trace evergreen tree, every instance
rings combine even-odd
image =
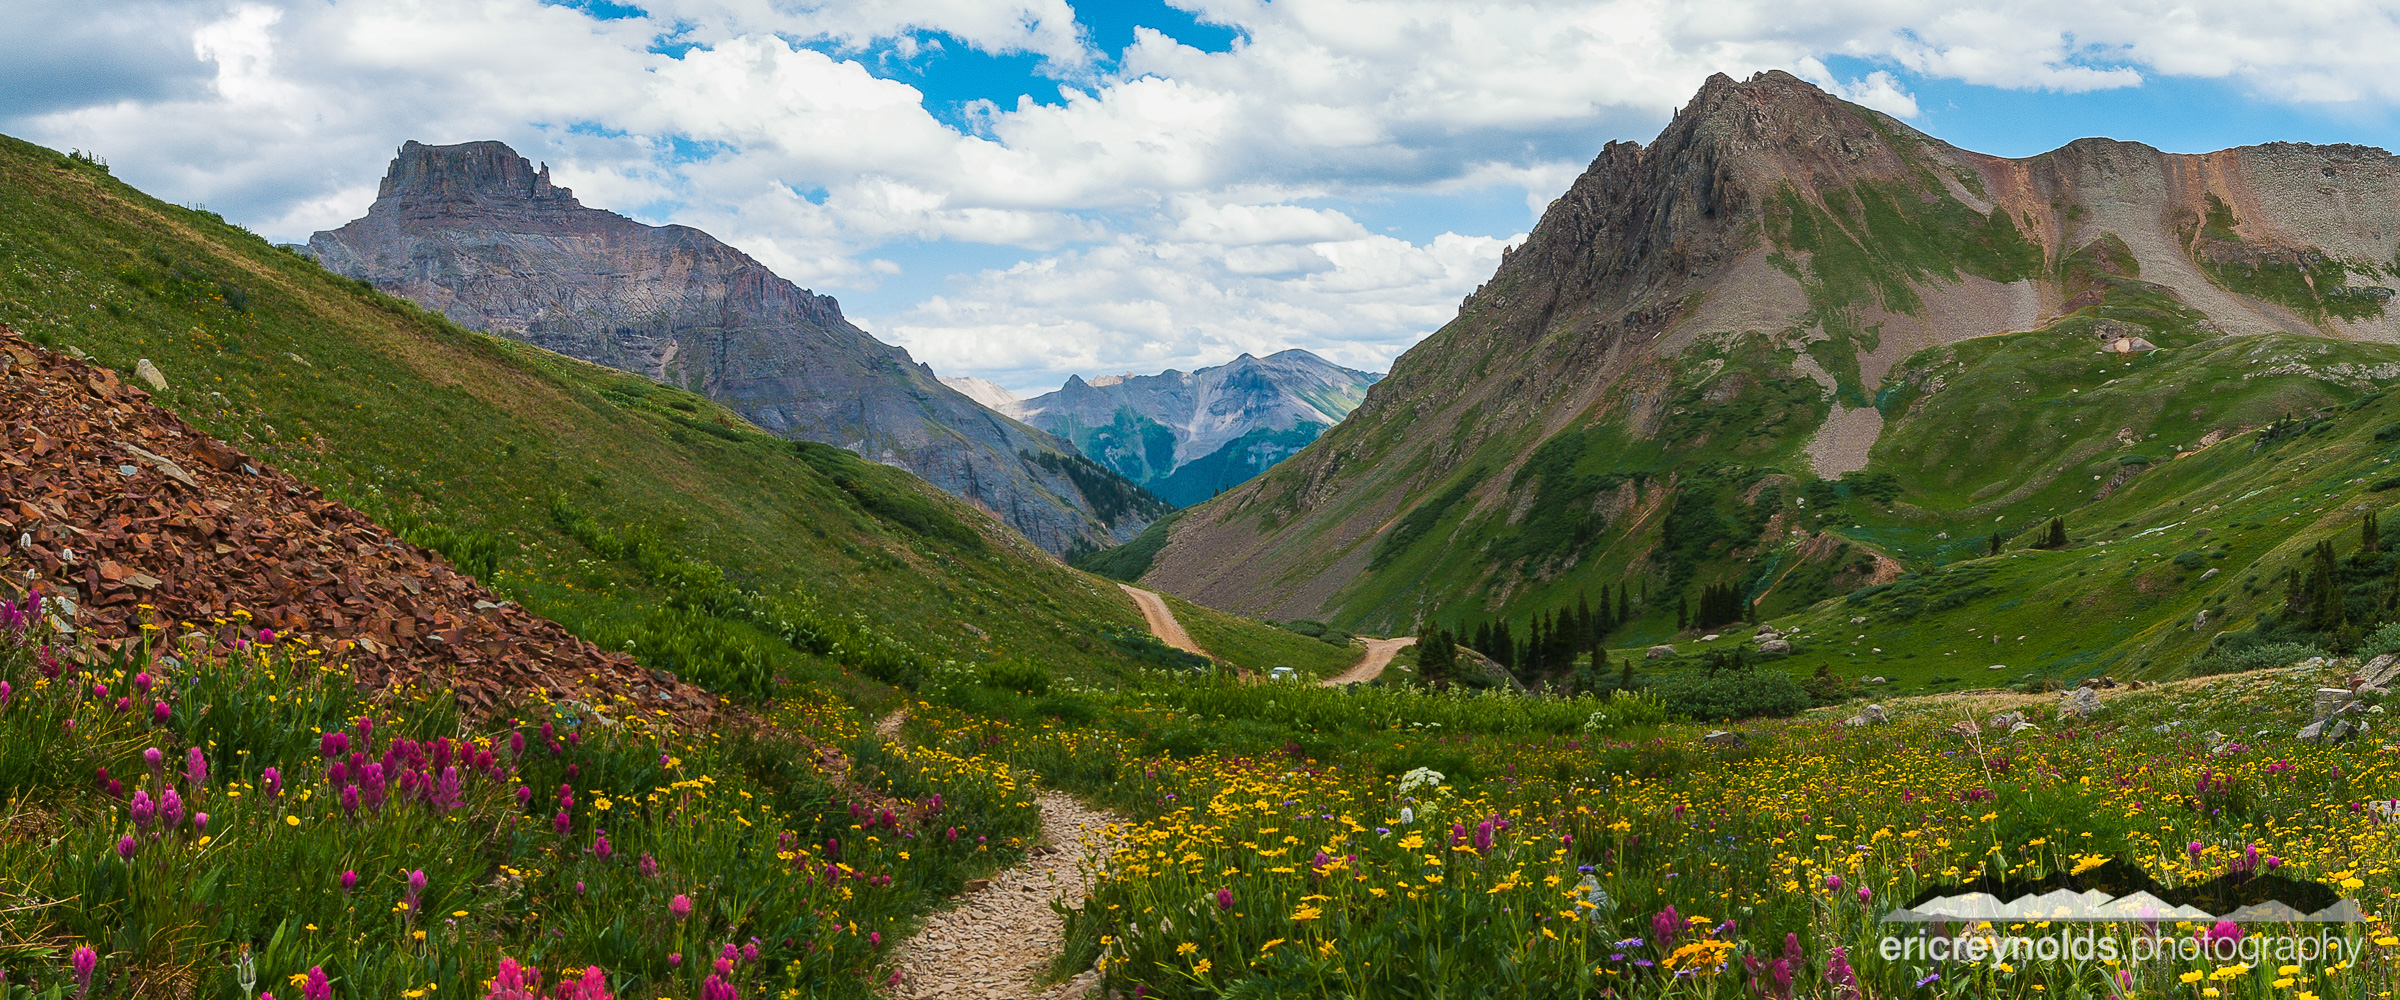
[[[2318,631],[2331,631],[2342,625],[2342,596],[2334,580],[2336,561],[2331,541],[2320,541],[2313,554],[2312,566],[2306,587],[2306,596],[2309,607],[2309,626]]]
[[[1436,688],[1445,688],[1450,685],[1454,676],[1456,657],[1455,645],[1449,632],[1427,623],[1421,630],[1417,646],[1419,676],[1423,683]]]
[[[1629,691],[1633,689],[1634,683],[1634,673],[1635,665],[1632,657],[1628,656],[1620,665],[1619,689]]]
[[[2066,526],[2063,517],[2053,517],[2048,524],[2047,534],[2043,547],[2050,549],[2065,549],[2069,544]]]
[[[1679,596],[1677,605],[1676,622],[1678,632],[1688,628],[1690,624],[1687,606],[1684,598]]]
[[[1612,632],[1615,628],[1621,628],[1631,620],[1628,593],[1629,588],[1619,585]]]
[[[2363,515],[2361,529],[2361,555],[2373,555],[2379,552],[2380,545],[2379,530],[2379,515],[2371,511]]]
[[[1989,541],[1989,555],[1996,556],[2002,553],[2003,538],[2000,532],[1995,531],[1990,534]]]

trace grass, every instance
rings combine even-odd
[[[1220,612],[1168,595],[1162,595],[1180,624],[1202,649],[1233,665],[1264,675],[1279,667],[1291,667],[1300,678],[1330,677],[1355,664],[1365,654],[1356,642],[1336,646],[1297,632],[1281,629],[1256,620]]]

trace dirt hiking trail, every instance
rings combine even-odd
[[[970,882],[951,908],[934,914],[894,954],[898,982],[888,985],[883,994],[896,1000],[1081,1000],[1095,992],[1098,975],[1089,969],[1064,982],[1044,987],[1041,982],[1064,945],[1064,922],[1051,904],[1081,905],[1092,888],[1098,866],[1114,846],[1109,828],[1123,819],[1088,807],[1061,791],[1038,792],[1041,831],[1024,862]],[[898,741],[908,716],[905,706],[879,719],[874,731],[885,741]]]
[[[1095,866],[1082,861],[1106,856],[1108,827],[1119,819],[1086,807],[1064,792],[1045,791],[1038,794],[1043,832],[1025,862],[973,883],[956,907],[932,915],[900,949],[896,960],[902,981],[885,992],[902,1000],[1078,1000],[1096,989],[1097,975],[1088,970],[1063,983],[1043,988],[1040,980],[1064,945],[1063,919],[1051,908],[1052,899],[1079,906],[1092,887]]]

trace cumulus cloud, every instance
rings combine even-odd
[[[876,329],[940,371],[973,371],[1022,392],[1048,392],[1069,373],[1151,372],[1221,364],[1241,353],[1265,354],[1298,345],[1356,369],[1382,371],[1398,353],[1454,315],[1460,299],[1489,276],[1504,248],[1522,241],[1523,233],[1503,238],[1445,235],[1421,244],[1363,232],[1334,212],[1324,230],[1349,229],[1348,235],[1309,244],[1133,237],[962,277],[955,292],[931,298]]]
[[[2276,100],[2400,102],[2400,77],[2385,71],[2400,28],[2389,4],[2262,5],[2231,0],[2015,0],[1976,7],[1920,0],[1226,0],[1167,0],[1239,35],[1228,51],[1204,51],[1143,27],[1120,52],[1099,51],[1065,0],[647,0],[637,16],[606,19],[534,0],[151,0],[101,7],[29,0],[0,8],[0,128],[47,144],[99,150],[133,181],[174,201],[199,201],[282,240],[360,215],[395,145],[497,138],[544,162],[588,203],[711,230],[804,285],[844,292],[892,280],[892,246],[1007,247],[1023,264],[965,268],[934,296],[868,318],[945,369],[1052,383],[1066,372],[1220,363],[1234,353],[1303,345],[1372,368],[1448,318],[1458,297],[1487,275],[1516,218],[1466,234],[1375,235],[1338,207],[1512,189],[1538,212],[1610,138],[1646,138],[1711,73],[1787,68],[1846,98],[1906,119],[1920,112],[1910,79],[2065,92],[2131,87],[2160,76],[2227,78]],[[884,66],[937,48],[1034,59],[1056,96],[974,101],[948,120]],[[1852,77],[1827,68],[1838,57],[1866,66]]]

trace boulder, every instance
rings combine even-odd
[[[2020,711],[2011,711],[1998,714],[1992,717],[1986,727],[1992,730],[2013,730],[2016,726],[2027,721],[2024,713]]]
[[[1710,746],[1736,748],[1746,745],[1746,739],[1741,733],[1721,730],[1714,730],[1704,735],[1703,743]]]
[[[2362,687],[2387,687],[2395,681],[2400,681],[2400,654],[2390,654],[2386,653],[2373,658],[2359,670],[2359,676]]]
[[[2215,754],[2231,743],[2231,739],[2228,735],[2218,731],[2212,730],[2201,735],[2207,752]]]
[[[1707,642],[1712,642],[1721,638],[1720,634],[1711,633],[1700,637],[1700,641]]]
[[[2092,688],[2080,687],[2065,692],[2059,701],[2058,714],[2061,719],[2083,720],[2099,712],[2102,706],[2096,691]]]
[[[2039,731],[2039,727],[2031,722],[2020,720],[2012,725],[2008,731],[2008,735],[2013,736],[2026,731]]]
[[[1789,655],[1792,651],[1792,647],[1789,642],[1779,638],[1771,638],[1763,641],[1759,644],[1760,653],[1767,654]]]
[[[1661,644],[1649,648],[1645,655],[1645,659],[1655,660],[1673,657],[1677,654],[1676,647],[1670,644]]]
[[[2322,721],[2343,713],[2353,704],[2355,697],[2351,690],[2344,688],[2332,688],[2328,687],[2315,690],[2313,702],[2313,721]]]
[[[162,392],[167,391],[168,385],[162,371],[149,359],[143,358],[138,360],[134,371],[135,377],[150,387],[153,391]]]
[[[1888,718],[1882,706],[1875,704],[1869,704],[1857,714],[1844,720],[1844,725],[1851,727],[1862,727],[1889,722]]]
[[[1864,679],[1861,683],[1868,685],[1884,685],[1890,683],[1888,678],[1879,675]]]

